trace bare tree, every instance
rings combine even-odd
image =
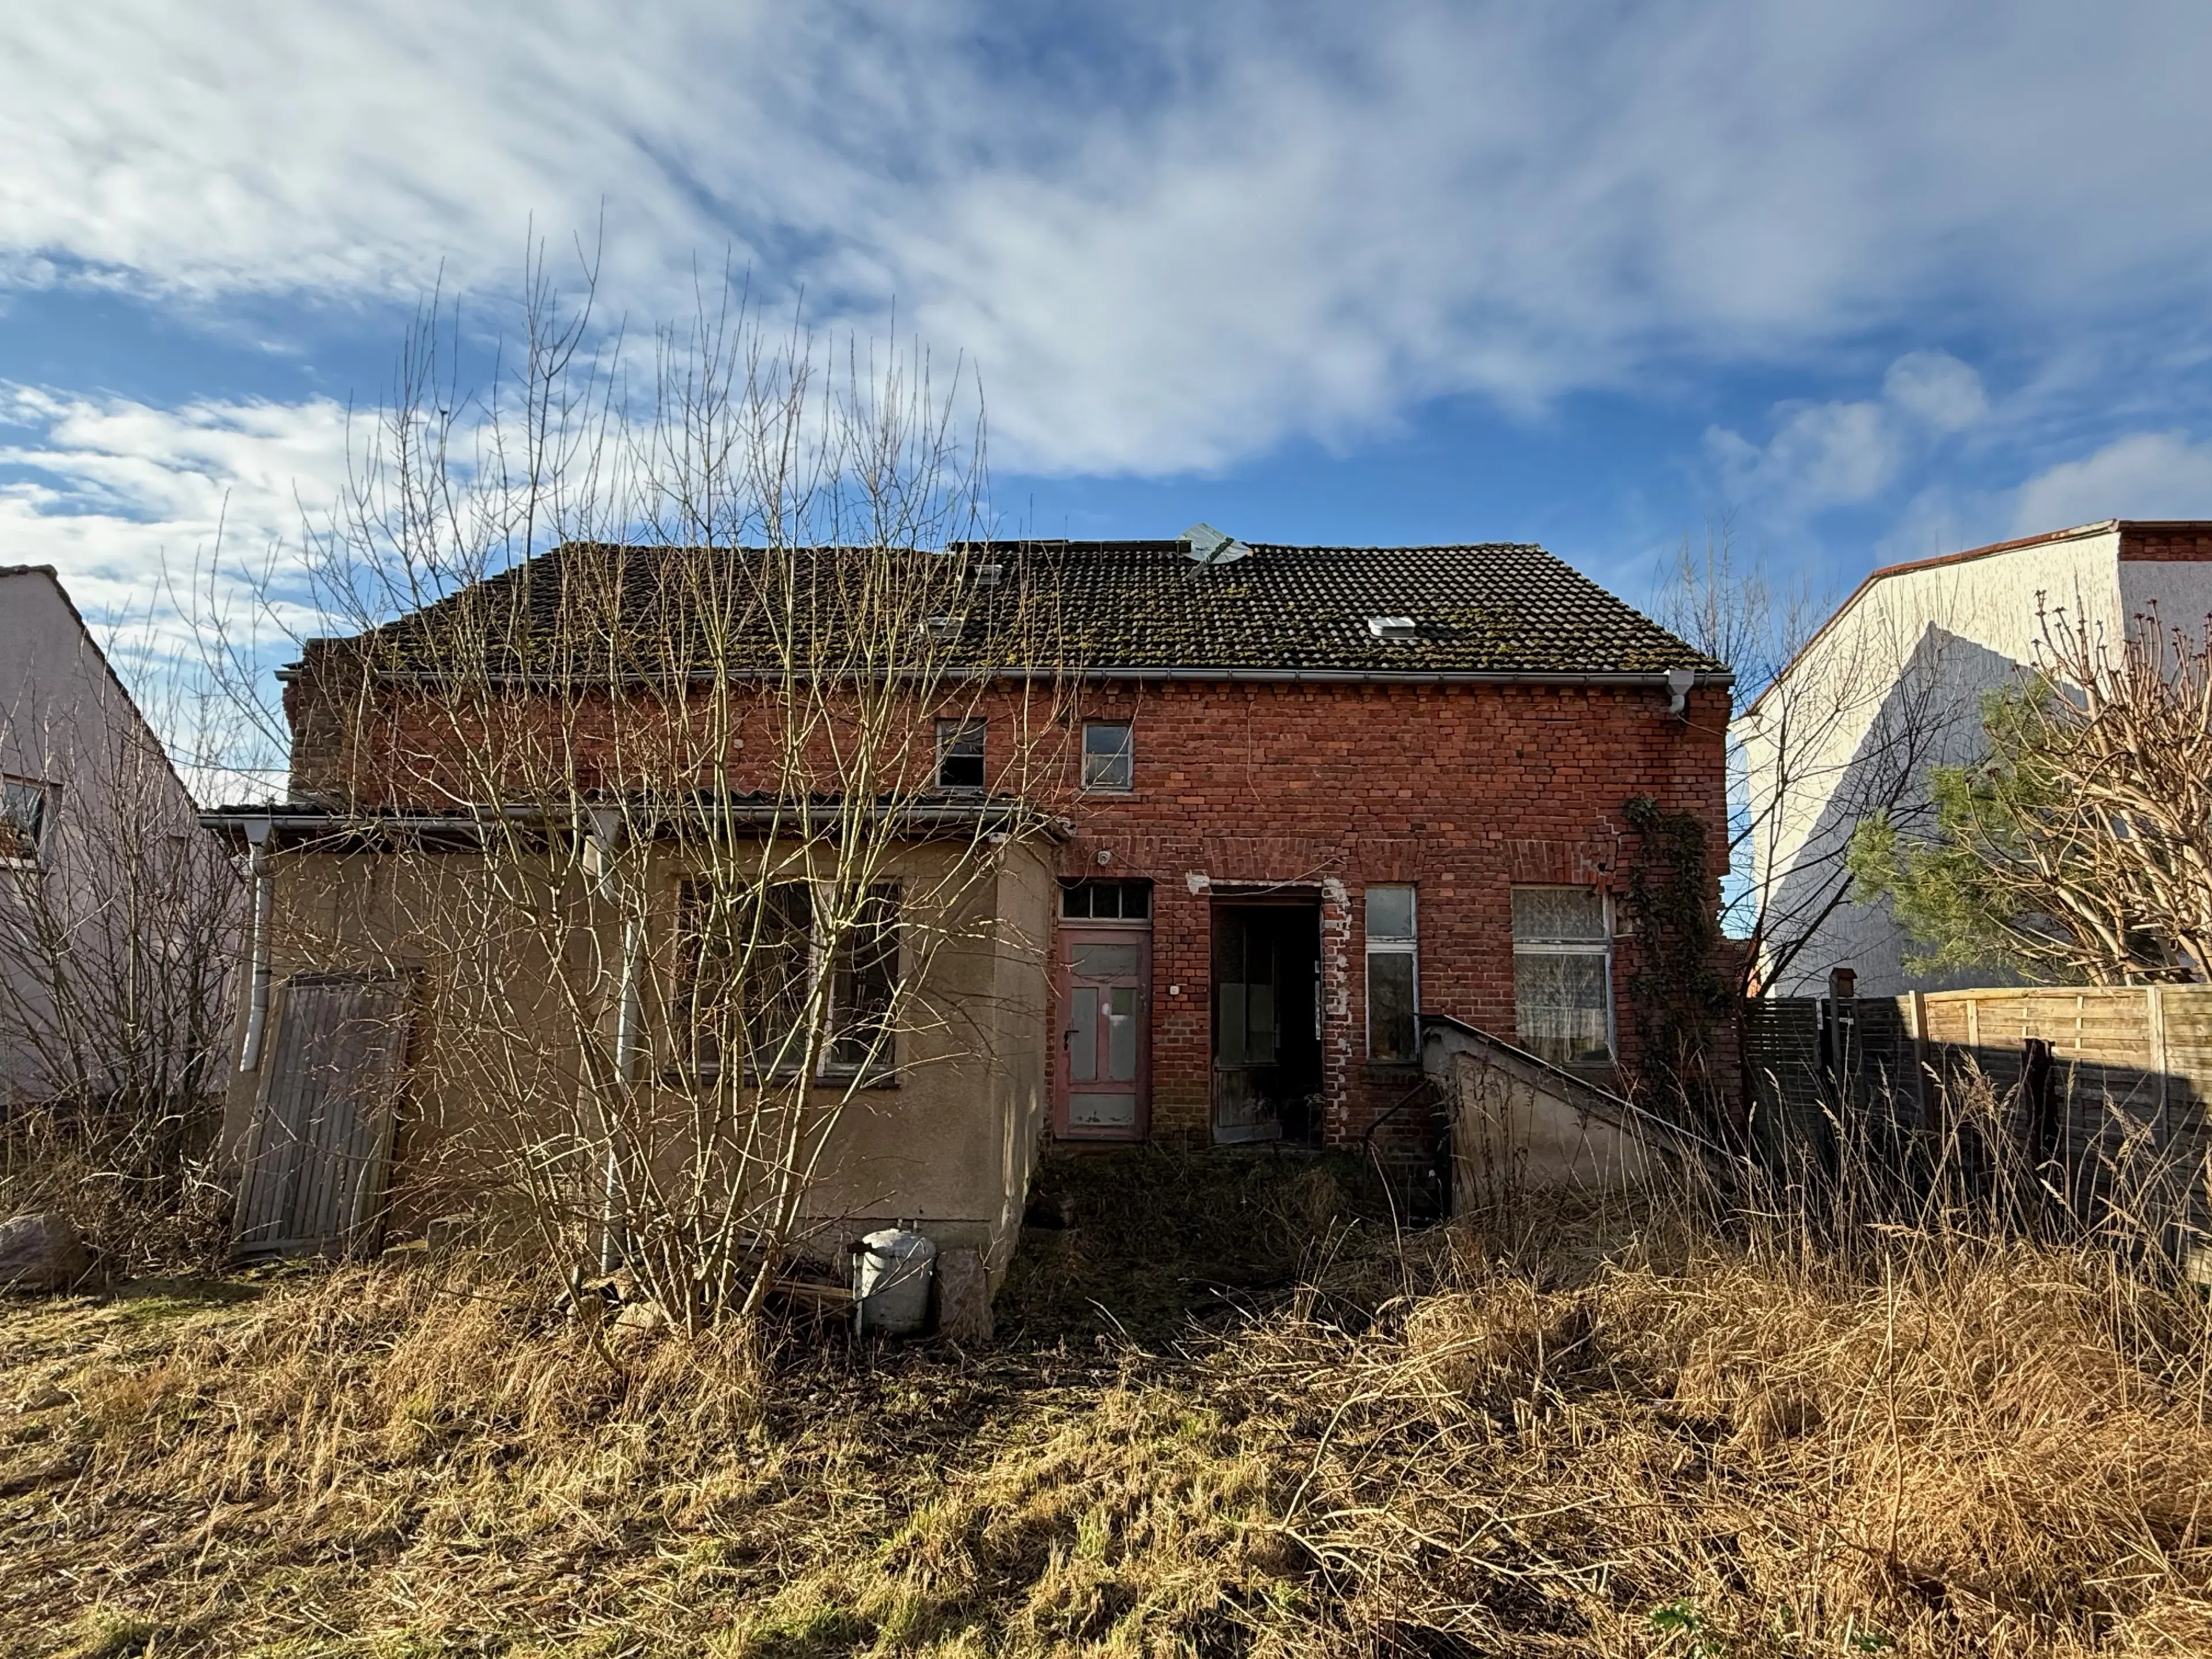
[[[1914,836],[1881,819],[1862,828],[1853,862],[1868,887],[1889,896],[1926,949],[1929,965],[2006,965],[2045,977],[2109,984],[2206,978],[2212,967],[2212,657],[2203,636],[2163,626],[2154,611],[2117,642],[2057,608],[2039,611],[2040,642],[2034,670],[1984,700],[1988,756],[1973,764],[1941,769],[1934,782],[1937,818],[1929,832]]]
[[[1041,962],[1043,939],[1009,939],[994,884],[1055,823],[1044,807],[1063,769],[1068,633],[1024,553],[985,544],[981,404],[937,388],[915,353],[827,349],[722,298],[654,339],[641,394],[629,391],[622,344],[593,335],[588,302],[568,308],[534,266],[519,362],[506,403],[458,396],[437,329],[416,329],[391,402],[360,447],[349,499],[309,542],[300,577],[335,640],[308,640],[289,691],[295,789],[333,817],[319,844],[377,848],[373,884],[333,859],[295,884],[283,945],[296,959],[366,960],[418,983],[410,1070],[416,1184],[494,1187],[554,1250],[622,1260],[684,1322],[750,1315],[825,1217],[817,1203],[849,1117],[890,1075],[992,1053],[1002,1011],[974,964],[1009,950]],[[211,653],[240,685],[253,658],[244,635],[210,623]]]
[[[127,1218],[172,1206],[186,1162],[207,1152],[219,1103],[241,886],[228,854],[198,825],[193,805],[162,745],[88,636],[46,638],[0,698],[0,769],[9,774],[0,806],[0,1125],[16,1201],[48,1185],[82,1218]],[[104,1184],[100,1194],[68,1190],[88,1180]]]
[[[1917,824],[1928,819],[1925,790],[1929,771],[1973,726],[1974,688],[1961,684],[1959,646],[1948,632],[1946,601],[1922,595],[1912,610],[1887,606],[1877,590],[1846,614],[1802,587],[1777,588],[1762,560],[1741,555],[1729,521],[1709,525],[1702,548],[1686,538],[1657,598],[1658,618],[1688,642],[1735,669],[1739,713],[1729,731],[1729,847],[1723,915],[1730,934],[1749,941],[1743,968],[1754,992],[1788,982],[1804,953],[1851,896],[1849,847],[1857,823],[1873,815]]]

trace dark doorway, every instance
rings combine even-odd
[[[1213,1138],[1220,1142],[1280,1139],[1315,1142],[1321,1133],[1320,907],[1317,900],[1216,901],[1212,912]]]

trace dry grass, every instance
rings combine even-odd
[[[2212,1428],[2206,1425],[2204,1310],[2087,1251],[1898,1236],[1850,1263],[1617,1214],[1503,1236],[1461,1228],[1396,1248],[1383,1228],[1342,1231],[1290,1301],[1159,1352],[1070,1335],[988,1355],[635,1336],[611,1370],[532,1282],[417,1261],[11,1309],[0,1325],[0,1647],[28,1654],[700,1654],[781,1659],[844,1654],[1237,1653],[1727,1655],[2190,1653],[2212,1652]],[[1277,1208],[1285,1217],[1332,1207],[1310,1170],[1291,1170]]]

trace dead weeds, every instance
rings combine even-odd
[[[1257,1221],[1224,1201],[1180,1266],[1115,1267],[1094,1223],[1093,1255],[1066,1269],[1077,1300],[1054,1315],[1033,1273],[1028,1323],[1057,1334],[985,1354],[853,1347],[842,1337],[627,1334],[603,1358],[559,1315],[550,1287],[477,1265],[404,1264],[294,1273],[204,1297],[176,1285],[141,1298],[21,1304],[0,1318],[0,1647],[27,1654],[691,1655],[796,1659],[847,1654],[1478,1654],[1668,1656],[2191,1654],[2212,1650],[2212,1468],[2203,1306],[2083,1250],[1906,1236],[1850,1262],[1716,1238],[1658,1214],[1553,1215],[1541,1229],[1433,1231],[1403,1243],[1286,1164]],[[1245,1312],[1147,1346],[1082,1331],[1081,1310],[1121,1280],[1162,1304],[1283,1258],[1266,1213],[1308,1218],[1297,1285],[1235,1285]],[[1196,1176],[1179,1170],[1154,1222],[1194,1204]],[[1122,1220],[1119,1234],[1158,1249],[1162,1228]],[[1088,1176],[1136,1202],[1127,1171]],[[1248,1241],[1247,1258],[1218,1256],[1224,1232]]]

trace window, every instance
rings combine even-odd
[[[1133,788],[1133,760],[1132,728],[1127,721],[1086,721],[1083,728],[1082,780],[1085,789],[1124,793]]]
[[[1062,881],[1061,915],[1065,919],[1141,921],[1150,919],[1151,882],[1141,880],[1100,880],[1078,879]]]
[[[939,787],[950,790],[981,791],[985,786],[985,750],[986,720],[981,718],[939,720],[936,722],[937,781]]]
[[[1379,616],[1368,617],[1368,628],[1371,635],[1377,639],[1389,641],[1409,641],[1418,637],[1418,628],[1414,618],[1402,616]]]
[[[49,788],[42,783],[9,777],[0,781],[0,862],[36,862],[46,824]]]
[[[1418,987],[1415,889],[1410,885],[1370,885],[1365,890],[1368,1054],[1374,1060],[1402,1062],[1418,1059],[1416,1025]]]
[[[803,1061],[814,975],[826,957],[830,980],[829,1032],[818,1067],[823,1073],[887,1069],[891,1062],[890,1018],[899,973],[898,890],[895,885],[871,886],[845,927],[823,913],[809,883],[791,880],[727,893],[708,880],[684,882],[679,894],[680,997],[690,1070],[713,1075],[734,1058],[747,1076],[790,1076]]]
[[[1605,896],[1594,889],[1573,887],[1515,887],[1511,895],[1514,936],[1516,1024],[1521,1046],[1541,1058],[1559,1065],[1607,1065],[1613,1060],[1610,928]]]
[[[832,1036],[828,1058],[830,1067],[844,1072],[888,1070],[892,1061],[894,1030],[890,1024],[899,969],[899,890],[894,885],[870,886],[832,956]]]

